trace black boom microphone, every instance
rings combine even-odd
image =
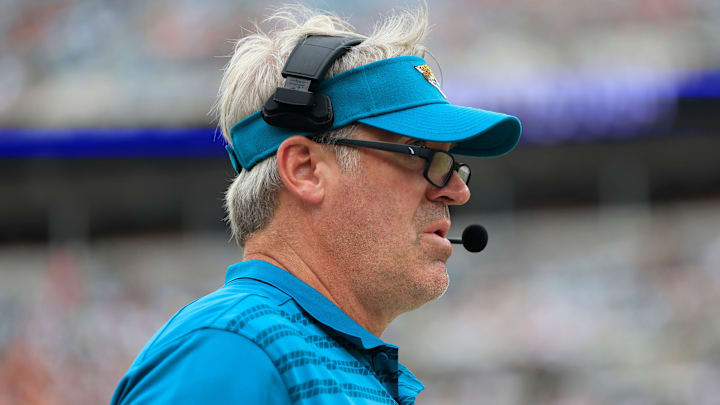
[[[462,239],[449,239],[450,242],[457,244],[462,243],[466,250],[475,253],[482,251],[486,247],[488,240],[488,234],[486,230],[483,226],[476,224],[467,226],[462,234]]]

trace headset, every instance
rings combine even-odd
[[[270,125],[305,132],[324,132],[332,127],[334,119],[332,102],[328,96],[314,91],[317,84],[323,80],[331,65],[352,47],[361,43],[363,39],[355,37],[316,35],[309,35],[294,48],[285,64],[281,74],[286,78],[284,85],[278,88],[262,108],[262,119]]]

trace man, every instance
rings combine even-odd
[[[450,224],[448,206],[464,204],[469,198],[469,169],[447,151],[476,156],[497,156],[513,149],[521,133],[518,119],[506,115],[450,105],[424,59],[422,40],[428,23],[424,9],[387,18],[369,37],[360,37],[338,18],[295,7],[283,9],[269,19],[277,28],[269,34],[259,32],[240,40],[223,76],[217,110],[233,165],[239,173],[225,196],[233,235],[244,250],[243,261],[229,267],[224,287],[185,306],[149,341],[118,386],[111,403],[376,404],[412,404],[424,386],[398,361],[398,349],[379,338],[394,318],[443,294],[449,282],[445,264],[453,249],[446,237]],[[314,81],[308,90],[329,96],[334,114],[329,131],[313,132],[286,128],[273,122],[268,101],[281,99],[282,71],[292,50],[311,41],[314,35],[359,38],[331,66],[325,80]],[[306,118],[291,109],[289,126]],[[298,86],[289,77],[284,88],[297,91]]]

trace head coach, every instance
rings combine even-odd
[[[347,23],[336,17],[294,7],[279,10],[269,20],[274,29],[269,32],[258,31],[238,41],[223,78],[216,109],[233,167],[239,173],[226,193],[226,206],[233,235],[244,251],[243,260],[227,269],[224,287],[183,307],[148,342],[120,382],[112,398],[112,404],[173,403],[312,404],[412,404],[423,386],[398,360],[398,348],[380,339],[391,320],[443,294],[449,282],[445,264],[453,250],[446,236],[450,227],[449,206],[465,204],[469,198],[470,169],[457,156],[497,156],[509,152],[520,139],[520,122],[512,116],[450,104],[424,58],[426,51],[421,42],[428,27],[425,9],[394,14],[377,25],[369,37],[354,33]]]

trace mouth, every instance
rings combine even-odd
[[[427,226],[423,231],[427,242],[429,242],[431,247],[431,255],[435,255],[440,260],[444,262],[449,258],[453,250],[451,242],[446,237],[447,233],[449,232],[450,226],[449,220],[442,219],[434,222]]]
[[[450,222],[446,220],[440,220],[435,222],[434,222],[424,229],[423,233],[433,234],[438,236],[442,238],[445,238],[450,228]]]

